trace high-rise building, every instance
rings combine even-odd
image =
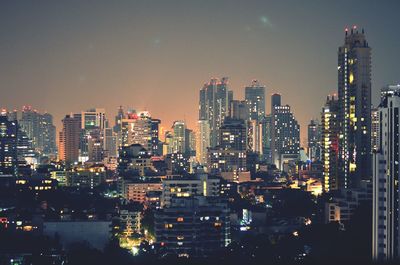
[[[320,143],[321,137],[321,126],[317,120],[311,120],[308,126],[308,156],[311,161],[318,160],[320,159],[321,151],[321,147]]]
[[[51,114],[47,113],[42,114],[28,106],[24,106],[22,110],[21,118],[19,121],[20,129],[25,133],[28,138],[32,140],[32,146],[35,150],[40,156],[53,156],[57,153],[56,140],[56,129],[53,123],[53,118]],[[15,110],[11,118],[16,120],[17,114]]]
[[[121,141],[122,146],[129,146],[133,144],[139,144],[151,153],[153,149],[152,145],[153,137],[152,128],[155,126],[151,118],[150,113],[146,111],[141,112],[137,113],[136,112],[128,114],[126,119],[123,119],[121,124],[122,130],[122,143]]]
[[[277,101],[274,102],[276,103],[273,107],[273,111],[271,115],[272,119],[271,121],[272,125],[271,136],[272,141],[271,142],[272,162],[280,168],[284,160],[288,159],[292,159],[296,160],[299,156],[300,146],[300,126],[292,113],[289,105],[277,105]],[[278,98],[275,93],[272,98]]]
[[[246,128],[245,121],[240,119],[235,119],[227,118],[222,126],[221,126],[219,131],[220,135],[220,143],[219,147],[226,150],[231,150],[246,151]]]
[[[272,116],[270,115],[266,115],[264,119],[261,121],[262,131],[262,160],[270,164],[272,163],[271,143],[272,139],[272,122],[271,124]]]
[[[186,149],[186,123],[183,121],[175,121],[173,124],[172,128],[173,130],[173,153],[178,153],[185,154],[187,150]]]
[[[197,135],[196,144],[196,158],[199,164],[204,166],[207,162],[207,153],[208,149],[210,146],[210,130],[209,121],[207,120],[199,120],[197,126],[197,132],[196,137]]]
[[[151,140],[152,150],[151,150],[153,155],[162,155],[162,148],[160,144],[159,135],[159,127],[161,123],[161,120],[157,119],[152,119],[151,122]]]
[[[117,157],[118,155],[117,137],[118,134],[111,128],[105,128],[104,131],[104,143],[103,143],[105,155],[108,157]]]
[[[338,87],[340,134],[339,140],[340,175],[343,179],[340,188],[357,187],[362,180],[370,179],[372,174],[371,167],[371,66],[371,50],[365,37],[364,30],[360,32],[354,27],[349,32],[346,28],[345,37],[345,43],[338,49]]]
[[[210,146],[213,147],[217,146],[219,143],[218,135],[218,131],[220,127],[224,121],[225,117],[229,115],[229,103],[228,82],[228,78],[225,77],[220,80],[213,78],[210,82],[206,83],[200,91],[199,108],[199,120],[208,120],[210,127]]]
[[[232,100],[230,103],[230,118],[235,119],[249,120],[248,119],[248,114],[246,101],[238,100]]]
[[[372,151],[377,151],[378,142],[379,128],[380,127],[379,120],[379,112],[377,108],[373,108],[372,110],[371,108],[371,147]]]
[[[276,93],[275,93],[271,95],[271,113],[272,115],[275,106],[281,106],[281,95]]]
[[[247,122],[247,149],[253,152],[261,155],[263,152],[263,137],[265,137],[265,133],[263,130],[262,120],[260,121],[255,120],[251,120]]]
[[[62,121],[63,126],[62,131],[60,134],[60,142],[62,153],[60,153],[60,159],[68,163],[73,163],[79,161],[79,151],[81,132],[81,118],[73,115],[67,115]]]
[[[18,173],[18,157],[17,153],[18,133],[18,126],[17,121],[9,121],[6,115],[0,115],[0,175],[7,175],[16,177]]]
[[[399,132],[400,134],[400,90],[394,89],[384,96],[378,108],[379,123],[380,129],[379,128],[377,150],[373,156],[373,202],[372,255],[374,259],[382,261],[396,259],[400,259],[400,250],[399,215],[400,211],[399,204],[399,188],[400,174],[399,169],[400,153],[399,149],[400,141]]]
[[[265,116],[266,112],[265,95],[265,86],[261,85],[258,80],[253,80],[251,85],[246,87],[245,88],[245,99],[247,107],[248,115],[248,119],[251,120],[261,121]]]
[[[339,186],[338,179],[338,172],[339,148],[338,144],[339,138],[339,121],[337,120],[338,114],[338,99],[334,96],[328,96],[325,105],[322,110],[321,117],[321,128],[322,126],[321,135],[321,155],[323,166],[324,171],[323,176],[324,174],[323,188],[326,193],[333,190],[337,190]]]

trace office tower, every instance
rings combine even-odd
[[[245,100],[241,101],[242,100],[232,100],[230,103],[230,118],[235,119],[249,120],[248,119],[248,114],[246,102]]]
[[[122,106],[121,105],[118,109],[117,115],[115,117],[115,124],[113,128],[114,132],[118,133],[119,132],[121,131],[121,126],[122,120],[126,118],[124,111]]]
[[[196,144],[196,158],[199,164],[202,165],[206,165],[207,161],[207,153],[208,149],[210,146],[210,128],[208,120],[199,120],[197,124],[197,132],[196,137],[197,135]]]
[[[40,122],[40,114],[30,106],[23,106],[22,111],[21,120],[20,118],[19,124],[21,128],[32,141],[35,148],[40,146],[39,145],[39,141],[40,129],[39,130]]]
[[[372,151],[377,151],[378,142],[379,128],[379,113],[378,108],[372,108],[371,111],[371,147]]]
[[[178,257],[199,257],[203,258],[211,256],[228,246],[230,242],[230,228],[229,209],[225,198],[196,196],[188,198],[175,198],[172,205],[159,210],[155,213],[155,229],[156,239],[160,246],[159,252],[163,255],[175,255]]]
[[[117,149],[122,146],[122,120],[126,118],[122,105],[118,109],[117,115],[115,117],[115,124],[113,128],[113,130],[116,135],[116,143]]]
[[[41,139],[42,145],[42,150],[44,155],[50,155],[54,156],[57,152],[56,139],[56,128],[53,124],[53,117],[52,115],[48,113],[44,113],[41,117],[41,133],[41,137],[38,139]]]
[[[261,121],[264,117],[266,113],[265,108],[265,86],[261,85],[258,80],[253,80],[251,85],[247,87],[245,87],[245,99],[247,107],[248,115],[248,119],[251,120]]]
[[[0,176],[5,175],[14,176],[16,177],[18,173],[18,157],[17,153],[18,133],[18,125],[16,121],[8,121],[7,116],[5,115],[0,115]]]
[[[33,145],[33,141],[28,137],[26,133],[19,128],[18,127],[17,148],[18,160],[20,164],[26,164],[33,165],[38,163],[37,158],[37,154],[34,149]]]
[[[374,259],[382,261],[388,260],[399,259],[400,250],[399,217],[399,184],[400,178],[399,165],[400,157],[399,148],[400,140],[399,136],[400,126],[400,90],[394,89],[384,96],[378,108],[380,129],[379,128],[377,150],[373,156],[373,207],[372,254]]]
[[[234,99],[234,92],[232,90],[228,90],[228,111],[227,109],[228,116],[231,112],[231,103]]]
[[[123,119],[121,124],[122,128],[122,146],[129,146],[133,144],[140,144],[144,148],[150,152],[152,152],[152,141],[153,139],[152,128],[154,125],[150,113],[146,111],[142,111],[137,113],[135,112],[128,114],[126,119]]]
[[[105,115],[105,110],[101,108],[93,108],[74,115],[74,116],[81,119],[81,127],[82,131],[81,132],[80,143],[79,152],[80,150],[79,159],[80,162],[84,162],[90,159],[93,159],[93,147],[99,149],[100,139],[94,140],[92,135],[96,134],[96,138],[103,138],[104,129],[107,127],[107,123]],[[99,142],[94,144],[95,141]],[[92,157],[89,156],[92,155]]]
[[[183,121],[175,121],[173,124],[172,128],[173,130],[173,153],[178,153],[185,154],[186,152],[186,123]]]
[[[272,120],[271,115],[266,115],[262,121],[261,120],[262,132],[262,160],[270,164],[272,163],[271,142],[272,140],[272,130],[271,132],[272,127],[271,120]]]
[[[218,135],[218,130],[224,121],[225,117],[229,115],[229,106],[228,83],[228,78],[225,77],[220,80],[214,78],[208,83],[206,83],[200,91],[199,106],[199,120],[208,120],[210,125],[210,146],[213,147],[217,146],[219,142]]]
[[[116,132],[111,128],[105,128],[104,131],[104,142],[103,144],[104,148],[104,152],[107,157],[117,157],[118,155],[117,137],[118,137]]]
[[[321,142],[320,144],[321,136],[321,126],[317,120],[311,120],[308,126],[308,156],[311,161],[320,160],[321,156]]]
[[[272,97],[272,101],[274,101],[273,110],[271,115],[272,117],[272,129],[271,138],[272,162],[276,165],[281,169],[282,163],[286,160],[296,160],[299,158],[300,144],[300,127],[291,110],[289,105],[282,106],[278,104],[280,100],[280,95],[278,97],[275,93]]]
[[[174,138],[173,136],[173,132],[169,131],[166,131],[165,133],[164,140],[163,151],[163,155],[169,154],[173,153],[173,142]]]
[[[87,138],[88,148],[88,161],[93,162],[101,162],[106,157],[104,151],[104,129],[103,131],[99,129],[93,129],[88,132]]]
[[[257,153],[261,155],[263,151],[263,142],[262,140],[263,136],[262,123],[256,120],[251,120],[247,122],[247,149],[250,151]]]
[[[196,148],[196,135],[194,131],[186,128],[185,131],[185,146],[186,154],[189,156],[195,156]]]
[[[42,114],[28,106],[24,106],[22,110],[21,117],[19,121],[20,129],[26,134],[28,138],[32,140],[32,145],[35,150],[41,157],[46,156],[53,156],[57,153],[56,142],[56,130],[53,124],[53,118],[51,114],[47,113]],[[14,111],[10,117],[10,119],[16,120],[17,116],[17,111]]]
[[[157,119],[151,119],[151,144],[152,154],[154,155],[158,155],[158,156],[162,155],[162,147],[160,146],[159,133],[159,127],[161,123],[161,120]]]
[[[18,121],[18,112],[19,111],[15,110],[8,112],[5,110],[1,110],[6,114],[9,121]]]
[[[281,106],[281,95],[276,93],[275,93],[271,95],[271,113],[272,115],[275,106]]]
[[[340,188],[357,187],[362,180],[371,179],[371,165],[371,48],[368,46],[363,29],[360,33],[356,28],[352,28],[350,31],[346,30],[345,35],[345,42],[343,46],[339,47],[338,54],[338,88],[339,108],[340,134],[339,148],[340,168],[340,174],[343,178]]]
[[[62,156],[59,158],[67,163],[73,163],[78,161],[79,157],[79,149],[81,133],[81,118],[73,115],[66,115],[62,122],[63,126],[62,131],[60,134],[60,144],[62,144],[61,150],[63,150]]]
[[[323,166],[323,177],[324,175],[323,188],[325,192],[339,189],[338,177],[339,149],[338,143],[339,139],[339,128],[340,130],[339,122],[337,118],[339,109],[338,103],[338,99],[334,96],[328,96],[325,105],[322,109],[321,118],[321,124],[322,128],[321,135],[321,155]]]
[[[106,126],[106,124],[105,109],[99,108],[93,108],[86,111],[81,112],[81,123],[82,129],[88,130],[93,129],[98,129],[103,130]]]
[[[219,147],[226,150],[231,150],[246,151],[246,136],[247,138],[245,121],[236,119],[227,118],[224,123],[221,127],[219,131],[220,135],[220,143]]]

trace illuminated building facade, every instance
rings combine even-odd
[[[246,151],[246,126],[244,121],[239,119],[235,119],[227,118],[219,130],[220,137],[220,145],[219,145],[222,149],[229,150],[235,150]]]
[[[186,123],[183,121],[175,121],[172,126],[173,132],[173,146],[172,151],[173,153],[177,153],[186,154],[186,146],[187,148],[186,141]]]
[[[276,103],[273,107],[272,118],[271,120],[272,124],[271,137],[272,141],[271,142],[272,162],[280,169],[283,161],[283,157],[289,155],[292,157],[298,156],[300,149],[300,126],[292,113],[289,105],[282,106],[278,104],[277,106],[278,102],[275,98],[275,103]],[[280,100],[280,94],[279,97]]]
[[[219,143],[218,135],[218,131],[224,121],[225,117],[229,115],[229,96],[228,79],[229,78],[225,77],[220,80],[213,78],[210,82],[206,83],[200,91],[199,106],[199,120],[208,120],[210,127],[210,146],[213,147],[217,146]]]
[[[400,255],[399,212],[399,188],[400,174],[399,170],[400,152],[399,148],[400,140],[399,134],[400,130],[400,90],[394,89],[389,93],[382,97],[382,101],[378,108],[380,129],[379,129],[377,150],[373,156],[373,204],[372,252],[373,258],[381,261],[399,259]]]
[[[328,96],[325,105],[322,110],[321,117],[321,125],[322,129],[321,142],[321,154],[324,172],[323,173],[324,179],[323,184],[323,188],[325,192],[339,189],[338,176],[338,171],[339,149],[338,143],[339,139],[339,123],[337,118],[338,116],[338,99],[333,96]]]
[[[223,198],[213,197],[196,196],[188,198],[175,198],[170,206],[159,210],[155,214],[155,225],[156,239],[160,246],[160,252],[163,254],[175,255],[179,257],[208,257],[227,246],[231,243],[230,236],[230,224],[229,209],[227,203]]]
[[[3,115],[0,115],[0,175],[4,175],[17,176],[18,172],[18,157],[17,153],[18,131],[18,125],[16,121],[8,121],[7,116]]]
[[[377,151],[378,145],[379,126],[379,112],[377,108],[373,108],[372,110],[371,108],[371,147],[372,151]]]
[[[208,120],[199,120],[197,124],[197,132],[196,137],[197,135],[196,144],[196,158],[199,164],[205,166],[207,162],[207,151],[210,146],[210,128]]]
[[[253,80],[251,85],[247,87],[245,87],[245,101],[247,106],[248,118],[250,120],[252,120],[261,121],[264,117],[266,113],[265,109],[266,105],[265,100],[265,86],[261,85],[258,80]]]
[[[371,66],[371,49],[368,45],[363,30],[360,32],[354,27],[349,31],[346,29],[344,46],[339,47],[338,54],[338,87],[339,109],[340,132],[339,143],[340,172],[339,176],[344,179],[340,182],[341,188],[357,187],[362,180],[370,179],[372,174],[371,167]]]
[[[311,161],[319,160],[321,155],[321,147],[320,143],[321,137],[321,126],[317,120],[311,120],[308,126],[308,156]]]
[[[191,197],[196,195],[207,196],[219,196],[220,191],[219,188],[220,179],[211,177],[207,173],[199,172],[194,175],[183,176],[169,176],[165,179],[162,180],[162,186],[161,207],[169,207],[173,199],[182,197],[185,198]]]
[[[127,118],[122,120],[121,124],[122,130],[122,146],[129,146],[133,144],[139,144],[148,151],[151,152],[153,149],[152,144],[153,136],[152,131],[153,123],[149,112],[145,112],[133,113],[128,113]]]
[[[51,114],[47,113],[42,114],[28,106],[23,106],[21,117],[19,121],[20,128],[32,142],[32,146],[37,153],[41,156],[53,156],[57,153],[56,140],[56,129],[53,123],[53,118]],[[16,119],[18,113],[14,112],[15,116],[11,119]]]
[[[80,117],[77,117],[73,115],[67,115],[62,121],[63,126],[62,131],[60,134],[60,142],[62,153],[60,153],[60,159],[68,163],[73,163],[78,161],[79,157],[79,151],[81,131],[81,121]]]

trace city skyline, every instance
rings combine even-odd
[[[3,92],[0,105],[9,109],[20,108],[25,104],[53,114],[58,132],[65,114],[81,112],[91,107],[105,107],[109,121],[113,120],[119,105],[130,106],[138,110],[147,110],[160,119],[164,128],[170,128],[175,120],[186,120],[189,128],[196,129],[198,96],[200,88],[212,77],[228,76],[235,99],[244,99],[244,89],[253,79],[257,79],[267,88],[266,109],[270,109],[270,93],[280,93],[291,107],[301,126],[301,141],[306,138],[307,125],[310,119],[318,118],[326,95],[337,91],[337,48],[344,38],[344,27],[356,25],[365,29],[372,48],[372,102],[377,105],[380,87],[398,81],[396,67],[383,67],[395,64],[399,56],[395,51],[400,40],[391,27],[397,25],[394,13],[396,2],[389,2],[384,6],[369,3],[361,5],[356,1],[348,4],[349,8],[341,9],[343,1],[327,4],[291,2],[290,7],[276,2],[264,3],[254,0],[250,6],[222,1],[212,4],[192,2],[188,4],[173,2],[144,5],[140,2],[122,2],[115,6],[104,2],[94,6],[84,4],[43,2],[35,5],[12,3],[1,3],[1,40],[0,87]],[[385,21],[375,14],[379,11],[385,13]],[[287,16],[276,16],[284,9]],[[179,112],[170,107],[180,104]],[[311,93],[314,100],[308,100]],[[182,95],[182,101],[175,95]]]

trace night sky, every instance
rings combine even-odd
[[[302,140],[306,137],[306,126],[311,118],[318,118],[327,94],[336,92],[337,83],[337,50],[344,40],[344,27],[354,25],[365,28],[367,39],[372,49],[372,61],[373,103],[377,102],[379,88],[386,84],[400,81],[400,48],[399,19],[400,1],[245,1],[62,1],[10,1],[0,1],[0,106],[11,109],[30,104],[40,111],[47,111],[53,114],[58,127],[63,116],[68,113],[81,111],[91,107],[105,107],[112,124],[118,105],[129,106],[138,110],[149,110],[154,118],[160,118],[168,129],[174,120],[186,119],[190,127],[194,127],[198,114],[198,90],[212,77],[228,76],[236,99],[244,98],[244,86],[257,79],[267,86],[267,110],[270,110],[269,95],[274,92],[282,93],[284,103],[290,104],[302,127]]]

